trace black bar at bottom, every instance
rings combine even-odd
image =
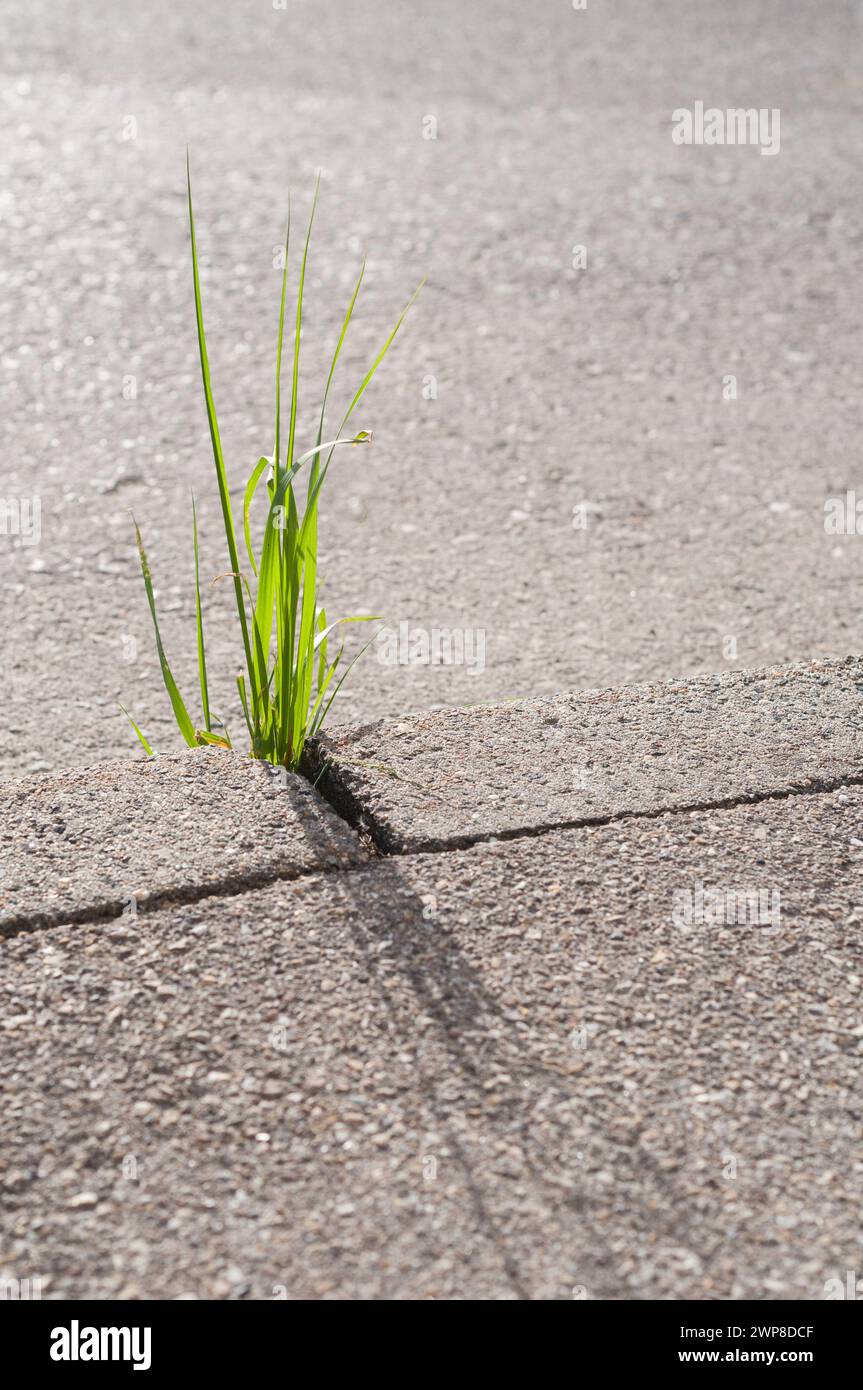
[[[413,1304],[258,1302],[89,1302],[23,1301],[3,1303],[0,1313],[6,1355],[21,1370],[68,1377],[128,1374],[154,1379],[185,1372],[214,1372],[222,1376],[267,1363],[298,1371],[310,1354],[320,1358],[320,1370],[330,1375],[342,1368],[352,1376],[369,1369],[369,1355],[382,1372],[395,1345],[388,1338],[414,1328],[423,1334],[459,1323],[465,1305],[454,1302],[445,1314]],[[791,1368],[824,1374],[854,1365],[860,1341],[859,1309],[846,1302],[600,1302],[575,1300],[529,1313],[507,1307],[506,1322],[497,1333],[486,1321],[492,1310],[476,1325],[477,1304],[470,1304],[471,1323],[461,1324],[470,1350],[465,1358],[447,1340],[422,1343],[422,1369],[427,1375],[439,1357],[441,1374],[452,1375],[454,1354],[464,1370],[466,1361],[483,1362],[484,1371],[497,1360],[535,1348],[544,1363],[554,1352],[610,1371],[696,1374],[703,1369],[760,1368],[768,1373]],[[402,1358],[400,1377],[410,1370]]]

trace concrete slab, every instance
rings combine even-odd
[[[486,838],[624,815],[750,799],[814,785],[824,788],[863,775],[863,659],[848,659],[563,695],[550,699],[422,714],[333,731],[321,738],[310,761],[314,775],[324,763],[330,768],[318,784],[348,819],[368,827],[383,850],[401,852],[458,847]]]
[[[824,1298],[828,1280],[861,1268],[860,1025],[863,790],[853,790],[555,833],[437,856],[401,856],[349,873],[308,877],[235,897],[173,907],[106,927],[77,926],[16,937],[0,946],[2,1212],[0,1272],[10,1277],[43,1277],[45,1297],[404,1298]],[[680,896],[701,886],[780,892],[780,922],[764,926],[680,922]]]
[[[215,891],[238,891],[281,877],[362,862],[365,854],[356,837],[303,779],[212,747],[142,762],[118,760],[49,777],[29,777],[6,785],[0,793],[0,935],[49,924],[130,914],[165,897],[189,898]]]

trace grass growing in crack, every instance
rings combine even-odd
[[[372,436],[366,429],[346,434],[347,426],[421,288],[414,293],[353,394],[334,438],[324,442],[326,408],[337,367],[366,269],[363,261],[332,357],[319,411],[314,447],[297,454],[298,383],[305,275],[320,180],[316,184],[297,287],[287,442],[283,439],[281,401],[282,359],[290,242],[290,210],[285,245],[276,348],[274,449],[271,457],[260,457],[246,484],[243,503],[243,542],[256,589],[253,594],[248,574],[242,569],[211,383],[203,317],[190,176],[187,160],[188,205],[198,342],[203,386],[229,563],[226,577],[232,580],[242,642],[243,667],[236,680],[252,756],[293,770],[298,767],[306,740],[319,730],[341,685],[368,644],[345,666],[343,643],[330,655],[332,635],[341,624],[371,621],[369,614],[330,621],[318,600],[318,503],[334,451],[341,446],[370,444]],[[202,614],[197,514],[193,495],[192,508],[198,670],[202,713],[201,725],[194,723],[174,678],[162,642],[151,575],[140,529],[134,525],[145,591],[154,627],[157,654],[176,723],[187,745],[233,746],[228,729],[210,705]],[[269,502],[261,543],[256,555],[250,524],[251,503],[263,478]],[[121,706],[149,757],[153,748],[128,712]],[[304,468],[307,480],[302,512],[295,481]]]

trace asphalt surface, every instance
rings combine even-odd
[[[22,934],[2,944],[2,1275],[43,1279],[43,1297],[711,1299],[824,1299],[828,1281],[861,1267],[860,1028],[863,790],[852,788],[741,807],[560,832],[445,854],[405,856],[123,920]],[[679,913],[679,896],[699,887],[778,895],[776,918],[707,924]]]
[[[0,3],[3,240],[0,411],[3,500],[42,503],[39,545],[0,536],[3,636],[0,765],[5,776],[140,754],[115,701],[125,700],[160,749],[178,746],[155,658],[128,513],[134,508],[151,551],[168,650],[191,700],[194,647],[189,488],[199,495],[205,577],[226,570],[197,365],[183,189],[185,144],[192,150],[211,366],[233,487],[271,445],[278,246],[290,187],[299,219],[307,213],[315,169],[325,169],[308,289],[299,439],[311,438],[325,362],[364,247],[369,249],[366,289],[335,400],[345,402],[366,360],[423,274],[429,280],[357,423],[376,430],[373,449],[339,460],[321,521],[326,593],[331,613],[380,613],[392,629],[465,628],[482,660],[451,666],[363,658],[339,707],[342,721],[857,651],[863,549],[857,536],[825,533],[824,502],[859,483],[861,212],[855,134],[861,107],[859,5],[798,0],[588,5],[375,0],[293,0],[283,12],[260,0],[198,5],[182,0],[123,8],[92,0],[73,5]],[[748,146],[678,146],[671,139],[671,111],[695,103],[781,109],[781,150],[771,158]],[[227,584],[205,594],[215,704],[230,718],[239,650]],[[722,399],[727,375],[737,376],[737,399]],[[584,245],[587,268],[573,268],[574,247]]]
[[[422,714],[336,730],[316,742],[308,772],[343,816],[366,831],[385,853],[460,847],[479,840],[626,815],[727,804],[863,778],[863,748],[859,728],[863,661],[848,657],[842,662],[819,662],[675,682],[561,695],[552,699]]]

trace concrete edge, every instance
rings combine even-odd
[[[861,657],[850,656],[628,685],[583,690],[502,703],[438,709],[328,729],[306,745],[302,771],[346,822],[369,838],[380,853],[387,855],[460,850],[485,841],[510,840],[560,829],[575,829],[630,818],[721,809],[789,796],[833,791],[863,781],[862,758],[812,759],[808,768],[788,769],[782,779],[764,774],[764,785],[739,786],[689,800],[661,789],[655,804],[584,812],[487,829],[436,832],[428,827],[416,796],[418,791],[426,805],[437,804],[445,820],[448,797],[442,788],[412,780],[403,770],[412,770],[418,748],[423,755],[433,748],[445,764],[448,743],[452,750],[452,767],[463,766],[473,727],[480,737],[498,718],[503,725],[516,714],[543,722],[560,711],[607,710],[611,719],[622,709],[647,710],[681,695],[709,710],[716,700],[716,726],[721,733],[723,714],[719,706],[731,697],[745,700],[748,687],[824,678],[848,685],[863,673]],[[411,742],[410,762],[400,757],[400,743]],[[395,804],[401,782],[406,803],[400,813]],[[463,807],[453,802],[453,821],[463,820]],[[392,764],[382,761],[389,746],[393,748]]]

